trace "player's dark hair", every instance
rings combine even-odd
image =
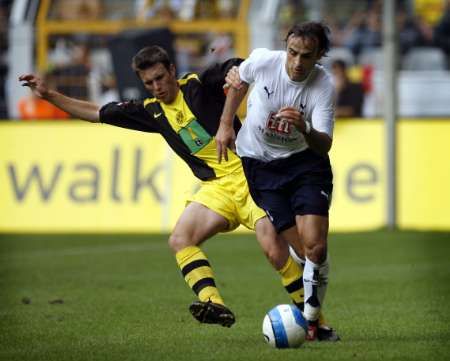
[[[329,37],[330,31],[329,27],[324,24],[320,22],[316,22],[312,21],[294,25],[288,32],[285,40],[286,43],[291,35],[298,37],[316,38],[318,42],[318,51],[321,52],[323,51],[323,55],[326,55],[330,48],[330,41]]]
[[[143,48],[133,57],[132,62],[132,69],[136,72],[140,71],[145,70],[159,63],[163,64],[166,69],[169,70],[172,63],[166,51],[162,48],[158,46],[149,46]]]

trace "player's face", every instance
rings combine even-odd
[[[291,35],[287,41],[287,51],[286,70],[290,79],[297,82],[305,80],[310,73],[317,61],[321,58],[322,54],[318,50],[318,40],[313,37],[302,37]]]
[[[137,71],[146,89],[154,95],[157,99],[166,104],[172,103],[175,99],[179,88],[175,73],[175,68],[172,64],[168,70],[162,63],[158,63],[144,70]]]

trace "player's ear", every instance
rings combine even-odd
[[[317,61],[318,61],[324,56],[325,52],[325,50],[323,49],[318,52],[318,56]]]
[[[170,64],[169,71],[171,75],[171,76],[175,77],[176,75],[176,69],[174,64]]]

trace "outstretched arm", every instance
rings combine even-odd
[[[97,104],[72,98],[64,95],[54,90],[48,88],[44,81],[34,74],[24,74],[19,77],[19,81],[23,82],[21,86],[26,86],[30,88],[35,95],[51,103],[66,112],[77,118],[92,122],[99,122],[99,112],[100,108]]]
[[[236,135],[233,126],[233,121],[237,111],[249,88],[248,84],[240,81],[238,67],[233,67],[227,75],[226,79],[228,90],[224,107],[221,117],[220,125],[215,138],[217,146],[217,157],[220,164],[222,157],[228,162],[227,149],[228,148],[235,152],[235,143]]]

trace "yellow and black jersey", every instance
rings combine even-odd
[[[160,133],[165,139],[171,148],[188,164],[195,176],[202,180],[210,179],[223,176],[232,172],[241,166],[240,160],[234,153],[230,152],[228,162],[217,163],[216,141],[214,137],[218,129],[225,100],[223,86],[226,73],[234,65],[239,65],[242,60],[235,58],[209,68],[200,75],[191,73],[178,80],[180,89],[174,102],[170,104],[165,104],[153,97],[140,101],[116,102],[108,103],[100,109],[100,121],[109,124],[125,128],[154,133]],[[241,124],[237,116],[234,121],[234,128],[237,133]]]

